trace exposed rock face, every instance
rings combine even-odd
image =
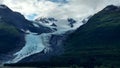
[[[76,23],[76,21],[74,19],[70,18],[68,18],[69,25],[72,27],[74,27],[74,23]]]
[[[57,22],[55,21],[58,21],[54,18],[38,18],[34,21],[45,23]]]
[[[63,25],[68,27],[69,26],[71,28],[75,27],[74,24],[75,24],[79,21],[77,21],[72,18],[62,19],[48,18],[37,18],[35,21],[48,26],[58,27],[63,26]],[[64,24],[59,24],[62,23],[63,23],[64,21]],[[66,23],[66,24],[65,25],[65,23]]]

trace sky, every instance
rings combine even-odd
[[[120,0],[0,0],[0,4],[1,3],[6,5],[14,11],[20,12],[22,14],[28,19],[34,19],[38,17],[48,17],[63,18],[79,18],[85,16],[91,15],[95,13],[96,13],[101,10],[108,5],[114,4],[112,5],[118,5],[120,4]]]

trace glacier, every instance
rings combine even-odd
[[[50,43],[52,36],[53,35],[59,35],[57,36],[64,34],[69,31],[74,31],[75,30],[82,25],[83,25],[83,22],[81,21],[86,20],[87,21],[88,20],[86,16],[86,18],[82,18],[80,19],[75,23],[73,28],[69,27],[68,22],[64,20],[60,20],[56,23],[57,27],[53,27],[57,29],[56,31],[47,33],[42,33],[38,35],[39,34],[33,33],[29,31],[25,32],[27,33],[25,38],[26,42],[25,46],[19,51],[14,54],[15,58],[7,62],[8,63],[16,63],[20,61],[25,58],[37,53],[39,53],[43,51],[45,53],[53,52],[52,51],[53,49],[52,48],[53,44],[52,46]],[[41,23],[39,24],[46,26],[50,28],[54,28],[52,27],[51,26],[47,24],[48,25],[45,25]],[[36,27],[38,27],[37,24]]]

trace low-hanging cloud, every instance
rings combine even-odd
[[[65,1],[69,1],[66,3],[60,2],[60,0],[57,1],[59,2],[55,2],[48,0],[4,0],[4,1],[2,0],[1,1],[1,2],[3,1],[3,4],[7,5],[9,7],[13,10],[21,13],[26,17],[30,16],[31,15],[35,15],[41,17],[51,17],[62,18],[66,18],[70,17],[77,18],[84,16],[93,14],[99,11],[108,5],[114,4],[112,5],[118,5],[120,4],[120,0],[67,0]],[[62,0],[63,2],[64,0]]]

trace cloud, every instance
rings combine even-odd
[[[99,11],[105,7],[106,6],[111,4],[118,5],[120,4],[120,0],[4,0],[3,3],[5,4],[13,10],[21,13],[27,18],[30,16],[36,15],[35,16],[35,17],[39,16],[40,17],[49,17],[64,18],[72,17],[77,18],[84,16],[93,14]]]
[[[3,0],[0,0],[0,4],[4,3],[3,2]]]

